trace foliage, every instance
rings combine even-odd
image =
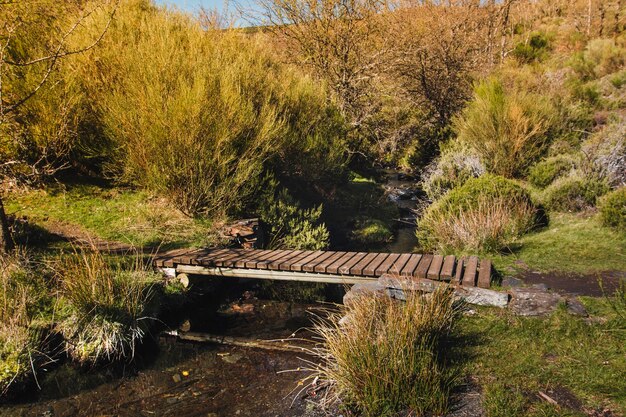
[[[391,416],[400,411],[408,411],[416,415],[424,415],[428,413],[443,413],[447,407],[449,395],[455,381],[455,372],[446,366],[446,352],[442,341],[451,334],[459,313],[452,292],[444,288],[428,296],[407,291],[407,302],[401,302],[384,295],[368,293],[357,295],[346,305],[326,319],[319,319],[314,329],[324,342],[323,346],[313,351],[321,362],[312,363],[314,372],[312,378],[318,378],[332,389],[327,400],[341,402],[355,409],[364,416]]]
[[[612,120],[602,129],[593,135],[583,143],[582,151],[585,158],[581,167],[586,176],[595,176],[606,180],[611,186],[616,187],[626,185],[626,117],[622,116],[618,116]]]
[[[107,142],[101,142],[91,151],[109,161],[107,168],[117,179],[140,185],[168,196],[177,207],[190,215],[232,212],[247,206],[261,186],[262,173],[271,168],[314,180],[334,179],[343,162],[343,149],[339,140],[342,130],[342,120],[328,104],[324,90],[315,86],[311,80],[278,63],[267,53],[258,37],[251,37],[232,31],[204,31],[186,15],[145,5],[142,1],[121,5],[116,18],[100,48],[81,58],[82,77]],[[295,168],[308,167],[306,172],[290,171],[291,159]]]
[[[422,176],[421,186],[431,200],[434,201],[438,199],[451,189],[463,185],[468,179],[478,177],[485,173],[485,168],[477,154],[470,149],[455,141],[451,146],[444,148],[440,157],[427,166]]]
[[[458,135],[459,140],[477,151],[489,172],[509,177],[519,176],[545,152],[549,143],[548,132],[551,126],[554,110],[549,101],[544,96],[518,91],[506,92],[501,82],[494,78],[476,84],[473,99],[463,111],[461,115],[454,120],[454,127]]]
[[[525,42],[521,42],[516,45],[512,52],[513,56],[521,63],[525,64],[543,60],[546,56],[549,46],[549,41],[546,35],[542,33],[533,33]]]
[[[497,251],[505,247],[537,225],[539,220],[538,208],[534,205],[527,191],[514,182],[501,177],[487,174],[481,177],[467,180],[462,186],[453,189],[428,208],[418,223],[417,235],[421,246],[430,250],[439,250],[444,252],[457,251]]]
[[[566,155],[559,155],[547,158],[539,162],[530,168],[528,176],[528,181],[533,185],[537,187],[544,188],[551,184],[558,178],[566,174],[575,167],[575,163],[573,159]]]
[[[590,178],[583,177],[577,174],[574,174],[569,176],[560,178],[545,189],[543,196],[543,201],[548,209],[556,211],[581,211],[595,206],[597,198],[608,192],[609,188],[605,182],[592,177]]]
[[[584,51],[573,56],[570,64],[577,74],[583,81],[600,78],[608,74],[611,74],[623,68],[625,61],[624,57],[626,52],[622,44],[623,40],[597,38],[590,41],[586,46]]]
[[[65,337],[67,353],[80,363],[96,363],[102,360],[112,361],[133,358],[136,347],[142,341],[151,325],[151,308],[150,303],[154,294],[152,287],[160,277],[143,265],[138,255],[131,270],[121,263],[111,265],[98,250],[92,249],[78,252],[58,259],[54,267],[61,289],[65,319],[57,323],[58,331]]]
[[[322,205],[308,209],[302,209],[297,201],[290,196],[287,190],[283,188],[277,193],[268,195],[260,208],[263,222],[269,225],[269,247],[273,249],[279,249],[319,250],[328,248],[330,238],[328,230],[324,224],[319,221],[322,213]]]
[[[599,205],[602,223],[606,226],[612,227],[619,231],[626,232],[626,187],[622,187],[610,192],[601,198]]]

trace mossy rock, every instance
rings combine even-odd
[[[388,242],[393,236],[393,232],[385,222],[377,219],[369,219],[360,224],[352,234],[355,241],[365,244],[372,244]]]

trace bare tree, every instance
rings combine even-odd
[[[255,17],[268,30],[278,35],[290,60],[311,69],[317,76],[326,81],[335,94],[344,113],[354,126],[358,126],[368,115],[365,99],[371,91],[372,82],[384,64],[389,45],[386,41],[383,20],[390,7],[387,0],[257,0],[261,13]]]

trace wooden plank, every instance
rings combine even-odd
[[[405,277],[412,276],[420,261],[422,256],[421,254],[411,254],[410,258],[406,264],[402,269],[400,272],[400,275]]]
[[[175,250],[169,251],[158,257],[158,260],[155,260],[155,265],[162,267],[173,267],[175,263],[175,258],[179,255],[188,250],[186,249],[177,249]]]
[[[462,285],[465,286],[472,287],[476,285],[476,275],[478,264],[478,258],[475,256],[470,256],[465,267],[465,272],[464,270]]]
[[[309,255],[291,264],[289,270],[297,272],[302,271],[302,268],[310,262],[321,257],[327,257],[331,255],[336,252],[328,251],[324,251],[318,250],[313,252]]]
[[[338,259],[345,255],[345,252],[335,252],[329,257],[320,262],[312,261],[311,264],[305,265],[303,268],[304,271],[309,272],[313,272],[322,273],[326,272],[327,267]]]
[[[338,268],[337,273],[344,275],[349,274],[350,274],[350,269],[355,265],[361,260],[367,256],[367,252],[359,252],[351,258],[346,262]]]
[[[478,287],[485,288],[489,288],[491,281],[491,261],[483,258],[480,262],[480,268],[478,274]]]
[[[269,264],[269,269],[278,270],[280,269],[279,266],[282,262],[286,262],[290,259],[293,259],[299,256],[300,256],[303,251],[301,250],[293,250],[287,255],[279,259],[275,260]]]
[[[273,250],[269,251],[265,251],[265,252],[262,257],[258,257],[249,261],[246,261],[244,265],[245,268],[256,268],[257,264],[257,263],[262,262],[267,260],[273,256],[278,252],[280,251],[277,250]]]
[[[339,273],[338,272],[339,268],[349,261],[354,257],[358,255],[356,252],[345,252],[345,254],[340,258],[331,264],[327,266],[326,271],[326,273],[335,274]]]
[[[269,265],[270,263],[283,257],[290,254],[293,251],[287,250],[277,250],[276,253],[269,256],[266,259],[257,261],[256,264],[256,268],[259,269],[269,269]]]
[[[271,251],[267,250],[254,250],[254,251],[244,258],[240,259],[236,261],[235,262],[234,266],[238,268],[245,268],[247,262],[258,260],[265,257]]]
[[[376,256],[372,261],[371,263],[370,263],[363,269],[362,274],[366,276],[378,276],[376,273],[377,268],[384,262],[389,255],[389,253],[380,253],[376,255]]]
[[[213,265],[213,260],[217,257],[221,255],[230,251],[230,249],[226,249],[222,248],[224,249],[218,249],[212,250],[206,253],[204,256],[196,258],[196,262],[200,265],[206,266],[210,266]]]
[[[322,251],[321,254],[311,259],[300,268],[304,272],[314,272],[315,269],[319,264],[336,255],[339,256],[340,252],[332,251]]]
[[[449,255],[444,258],[444,260],[443,265],[441,270],[440,277],[443,280],[450,280],[453,278],[454,274],[455,259],[454,255]]]
[[[411,258],[411,254],[409,253],[402,253],[390,268],[388,273],[394,274],[399,276],[403,268],[409,260]]]
[[[375,272],[377,276],[379,276],[383,274],[388,273],[391,267],[399,257],[400,255],[398,254],[392,253],[377,267]]]
[[[348,273],[352,275],[364,275],[363,273],[363,269],[374,260],[374,258],[379,255],[376,253],[368,253],[368,254],[351,267],[350,266],[350,271]]]
[[[452,282],[456,285],[461,285],[462,281],[465,264],[466,261],[465,258],[460,258],[457,263],[456,268],[455,276]]]
[[[255,252],[254,250],[250,249],[243,249],[241,253],[238,256],[229,258],[229,259],[222,260],[221,266],[224,267],[234,267],[237,261],[241,262],[242,260],[247,259],[249,258],[251,254]]]
[[[193,259],[192,257],[190,264],[193,265],[200,265],[199,260],[200,259],[207,256],[211,251],[211,249],[202,249],[196,254],[195,255]]]
[[[433,258],[433,255],[429,254],[425,254],[420,261],[413,275],[413,276],[418,278],[425,279],[427,275],[428,271],[429,268]]]
[[[278,266],[278,270],[290,270],[291,266],[297,262],[309,256],[314,252],[312,251],[301,251],[300,255],[297,256],[297,257],[286,260],[281,261],[279,265]]]
[[[443,256],[441,255],[434,255],[432,261],[428,270],[426,278],[432,279],[436,279],[436,280],[440,279],[440,272],[443,262]]]
[[[216,266],[220,267],[224,266],[224,262],[233,259],[240,258],[245,252],[245,250],[241,249],[231,249],[230,252],[222,254],[217,257],[213,259],[213,264]]]

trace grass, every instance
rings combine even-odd
[[[218,240],[212,222],[208,220],[192,219],[184,215],[165,200],[153,197],[149,193],[130,189],[108,188],[92,185],[81,184],[9,194],[5,199],[7,213],[19,217],[26,216],[31,224],[53,231],[60,228],[74,234],[87,234],[101,239],[131,244],[135,246],[158,246],[175,247],[208,246]]]
[[[626,321],[611,309],[607,301],[602,299],[584,298],[583,302],[593,318],[589,319],[571,316],[562,308],[548,318],[527,318],[514,316],[506,312],[492,309],[480,309],[476,315],[463,318],[458,325],[467,338],[475,341],[463,347],[473,359],[468,365],[468,372],[475,376],[484,391],[484,404],[488,417],[588,415],[584,410],[608,408],[618,415],[626,414],[626,359],[624,347],[626,343]],[[568,391],[577,397],[582,403],[578,410],[565,407],[562,400],[560,406],[554,406],[539,399],[538,391],[546,392],[552,389]]]
[[[561,213],[550,214],[550,222],[548,228],[523,236],[511,255],[497,255],[492,257],[496,269],[501,271],[508,267],[515,266],[515,260],[522,260],[531,270],[569,272],[587,274],[604,271],[626,271],[626,234],[617,232],[601,225],[600,220],[596,214],[587,212],[579,214]]]
[[[444,289],[425,297],[414,293],[408,293],[406,302],[400,302],[385,295],[371,294],[357,295],[337,313],[332,313],[328,319],[320,319],[313,330],[325,344],[313,350],[319,359],[311,362],[313,373],[309,378],[331,388],[327,391],[326,405],[339,403],[363,416],[392,416],[403,411],[410,411],[412,415],[439,414],[446,411],[450,392],[456,380],[456,371],[445,364],[447,359],[442,341],[449,336],[457,320],[459,311],[456,307],[452,293]]]

